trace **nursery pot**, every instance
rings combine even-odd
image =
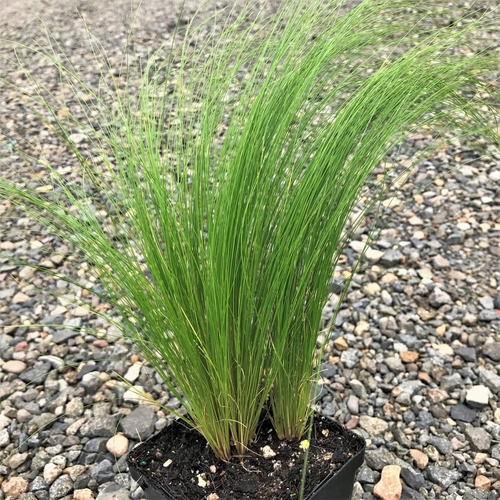
[[[365,442],[363,438],[328,419],[321,417],[323,420],[327,420],[330,427],[340,431],[353,451],[345,462],[333,472],[329,473],[325,478],[316,484],[305,500],[351,500],[353,488],[357,471],[364,461],[365,449]],[[162,473],[161,468],[152,469],[147,466],[147,455],[155,452],[158,456],[158,442],[165,438],[164,433],[168,432],[169,426],[132,450],[127,457],[127,461],[132,478],[137,481],[143,490],[146,500],[174,500],[175,491],[165,487],[158,475]],[[269,488],[266,484],[258,485],[258,477],[254,474],[250,480],[260,492]],[[238,493],[232,493],[228,496],[224,496],[222,491],[217,490],[221,500],[228,500],[239,497]],[[186,500],[195,500],[180,489],[175,498],[186,498]],[[268,497],[262,494],[262,498],[276,500],[273,493]],[[206,495],[202,498],[206,498],[210,493],[207,489]],[[225,463],[220,461],[219,467]],[[296,495],[292,498],[298,499],[298,495]],[[169,439],[173,439],[170,434]],[[192,468],[196,468],[195,463]],[[186,468],[191,468],[188,464]]]

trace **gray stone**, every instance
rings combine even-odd
[[[500,361],[500,342],[494,342],[492,343],[484,344],[482,350],[484,355],[496,361]]]
[[[106,443],[108,439],[107,437],[97,437],[91,439],[86,443],[84,447],[84,451],[89,453],[106,452]]]
[[[400,445],[410,449],[411,446],[411,441],[407,435],[399,428],[397,428],[392,431],[395,439]]]
[[[47,362],[38,362],[34,367],[18,375],[23,382],[29,383],[33,382],[37,385],[43,382],[48,374],[52,369],[51,364]]]
[[[357,397],[362,399],[368,396],[367,395],[367,394],[364,384],[358,380],[354,379],[349,381],[349,385],[352,389],[354,393]]]
[[[465,237],[464,233],[460,231],[456,231],[449,235],[447,239],[447,243],[450,245],[456,245],[460,244],[464,241]]]
[[[388,357],[384,359],[384,362],[389,368],[392,372],[401,372],[405,370],[404,366],[400,358],[398,357]]]
[[[101,373],[97,371],[93,371],[85,374],[82,378],[80,385],[85,388],[85,391],[89,394],[95,394],[99,390],[103,383],[103,381],[101,378]]]
[[[426,500],[426,497],[419,492],[412,489],[405,485],[403,485],[402,490],[402,494],[400,498],[400,500]]]
[[[412,488],[417,490],[424,485],[425,481],[424,476],[420,473],[408,468],[401,468],[401,476],[407,485]]]
[[[495,446],[494,446],[491,451],[491,457],[497,460],[500,460],[500,444]]]
[[[473,427],[469,425],[465,429],[465,434],[470,443],[472,448],[477,451],[484,452],[489,451],[491,444],[491,437],[485,429],[478,427]]]
[[[359,401],[358,397],[354,395],[350,395],[347,401],[347,407],[349,411],[352,415],[357,415],[359,411]]]
[[[436,286],[433,291],[429,297],[429,304],[435,308],[439,308],[446,304],[454,304],[449,294],[440,288]]]
[[[500,376],[494,372],[489,370],[483,369],[479,369],[479,377],[480,381],[488,387],[492,392],[496,393],[500,393]]]
[[[56,500],[65,496],[70,493],[73,489],[73,483],[69,475],[65,474],[57,478],[51,486],[50,485],[49,496],[50,500]]]
[[[482,321],[489,322],[494,321],[500,319],[500,316],[497,314],[495,310],[485,309],[483,309],[479,314],[479,320]]]
[[[398,465],[402,468],[411,468],[409,464],[396,456],[384,447],[373,450],[366,450],[365,461],[367,466],[375,470],[380,471],[387,465]]]
[[[451,375],[446,375],[441,378],[440,386],[442,390],[449,392],[455,389],[463,387],[463,382],[462,378],[459,373],[454,373]]]
[[[96,498],[96,500],[130,500],[129,492],[124,488],[115,483],[111,483],[101,491]]]
[[[50,462],[51,457],[46,451],[42,450],[37,453],[33,459],[31,463],[31,468],[34,470],[42,470],[45,466],[46,464]]]
[[[368,467],[363,467],[358,473],[357,477],[357,481],[358,481],[362,484],[373,484],[377,482],[379,477],[379,474]]]
[[[451,454],[453,450],[451,442],[449,440],[433,436],[432,436],[428,438],[427,443],[433,445],[442,455],[446,455]]]
[[[385,251],[380,259],[379,263],[385,267],[392,267],[397,265],[401,263],[403,258],[403,254],[398,250],[391,250],[393,249]]]
[[[476,360],[476,350],[472,347],[464,347],[455,350],[455,353],[462,357],[465,361],[470,362],[475,362]]]
[[[35,431],[44,429],[45,430],[50,429],[52,425],[57,419],[56,415],[51,413],[42,413],[41,415],[37,415],[37,417],[29,421],[29,431],[30,433]]]
[[[79,335],[79,331],[75,330],[65,329],[61,330],[57,330],[53,335],[52,340],[55,344],[59,344],[67,342],[69,339]]]
[[[370,436],[377,436],[382,434],[386,432],[389,427],[388,423],[384,420],[380,418],[367,416],[368,415],[362,415],[359,420],[359,424],[361,428],[367,431]]]
[[[29,488],[31,492],[32,491],[47,490],[47,485],[45,481],[42,476],[37,476],[30,484]]]
[[[104,459],[96,465],[91,468],[91,476],[96,479],[99,485],[113,480],[116,475],[113,470],[113,465],[111,461],[107,459]]]
[[[348,349],[342,352],[340,359],[341,362],[345,368],[350,369],[354,368],[358,363],[358,350],[352,348],[348,348]]]
[[[127,437],[134,439],[138,439],[138,437],[143,440],[154,434],[154,424],[156,420],[156,415],[154,411],[151,407],[144,405],[138,407],[130,414],[121,420],[120,425],[123,432]]]
[[[443,467],[433,466],[428,466],[427,471],[427,476],[429,480],[436,484],[446,489],[454,483],[458,481],[462,478],[462,474],[456,471],[447,469]]]
[[[463,404],[459,404],[451,407],[451,419],[469,423],[473,421],[476,417],[476,411]]]
[[[424,385],[421,381],[417,380],[405,380],[398,385],[398,386],[403,392],[403,393],[407,394],[410,398],[419,393],[422,388]]]
[[[79,431],[82,436],[91,438],[98,437],[110,437],[114,435],[116,430],[116,418],[110,415],[104,415],[97,418],[93,418],[89,420],[83,424]]]
[[[488,296],[484,296],[479,299],[479,302],[483,308],[488,309],[494,309],[494,301],[492,297]]]
[[[374,450],[367,450],[365,454],[365,461],[368,466],[369,467],[374,470],[381,471],[386,465],[390,465],[395,463],[396,458],[394,454],[389,451],[385,448],[379,448]]]

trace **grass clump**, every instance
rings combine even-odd
[[[118,326],[186,408],[189,423],[205,437],[217,456],[227,461],[232,453],[243,454],[254,436],[262,410],[267,407],[280,439],[299,439],[305,434],[314,405],[311,397],[317,353],[318,330],[333,271],[349,237],[387,189],[386,174],[374,179],[373,173],[391,148],[400,144],[406,134],[425,125],[442,139],[451,134],[480,134],[495,140],[493,113],[487,100],[493,91],[484,79],[499,60],[491,48],[465,50],[477,34],[494,27],[493,13],[457,27],[435,27],[438,9],[419,13],[414,2],[403,0],[366,0],[350,10],[339,0],[284,2],[275,15],[247,22],[247,8],[226,23],[211,19],[213,32],[200,43],[191,43],[191,26],[187,27],[183,44],[171,48],[166,58],[153,57],[142,71],[140,87],[131,97],[111,84],[97,90],[86,85],[67,61],[50,52],[44,53],[74,95],[91,95],[90,101],[78,101],[84,117],[60,116],[61,105],[40,81],[30,97],[46,108],[45,120],[77,156],[83,175],[81,183],[69,182],[51,164],[44,164],[49,182],[33,190],[6,177],[0,181],[0,196],[18,206],[84,255],[99,277],[106,292],[101,297],[115,306],[123,319]],[[103,154],[98,165],[71,138],[77,126]],[[354,212],[362,197],[366,202],[361,212]]]

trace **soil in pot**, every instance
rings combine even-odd
[[[181,422],[175,422],[129,453],[128,462],[143,475],[148,484],[167,492],[176,500],[203,500],[212,497],[221,500],[289,500],[298,498],[305,452],[297,441],[279,441],[269,421],[265,418],[261,423],[257,437],[244,457],[234,456],[228,463],[216,458],[203,437]],[[336,471],[363,448],[364,442],[362,438],[324,417],[318,415],[314,420],[308,464],[305,498],[331,473]]]

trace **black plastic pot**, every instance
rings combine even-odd
[[[351,500],[353,488],[357,471],[364,462],[365,450],[365,440],[356,434],[352,433],[352,438],[362,443],[362,449],[353,456],[339,469],[325,478],[313,491],[305,500]],[[154,480],[148,477],[133,464],[128,462],[130,473],[133,479],[138,482],[142,489],[147,500],[174,500],[172,496],[160,485],[156,484]],[[141,445],[142,446],[147,446],[147,441]]]

